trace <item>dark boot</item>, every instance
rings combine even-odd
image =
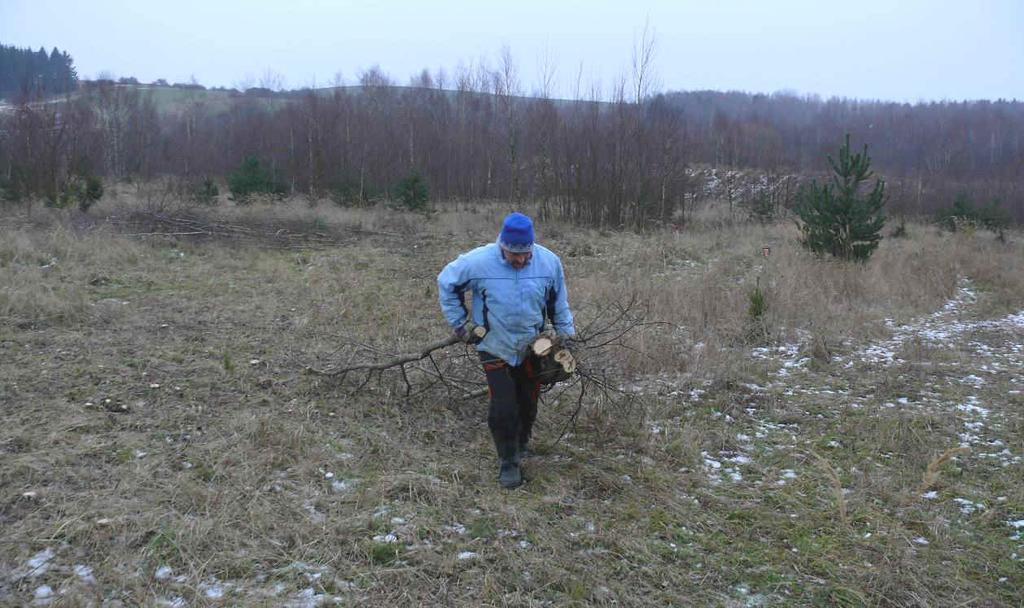
[[[520,464],[513,460],[502,460],[500,464],[499,475],[498,479],[501,486],[507,489],[513,489],[522,485],[523,481]]]
[[[515,441],[509,441],[497,440],[495,441],[500,463],[498,480],[502,487],[508,489],[512,489],[520,486],[523,482],[522,474],[520,465],[521,459],[518,451],[518,447]]]

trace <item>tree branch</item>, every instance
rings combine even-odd
[[[329,370],[322,370],[311,367],[306,368],[307,373],[324,376],[335,376],[355,371],[379,372],[396,367],[402,366],[407,363],[418,361],[427,357],[433,352],[461,341],[457,336],[452,335],[442,340],[426,345],[416,352],[400,355],[390,360],[378,363],[369,363]]]

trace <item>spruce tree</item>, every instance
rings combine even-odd
[[[830,182],[819,185],[816,180],[802,190],[799,202],[795,210],[799,218],[798,224],[802,234],[801,242],[805,247],[818,254],[829,254],[844,260],[866,261],[878,246],[885,220],[882,208],[885,203],[884,180],[878,178],[869,192],[862,196],[862,185],[874,175],[870,170],[870,159],[865,145],[862,153],[852,154],[850,148],[850,137],[847,133],[837,161],[830,155],[828,160],[833,172]]]

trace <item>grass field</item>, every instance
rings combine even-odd
[[[539,240],[562,255],[578,325],[584,326],[610,304],[637,296],[649,322],[594,358],[623,392],[615,401],[591,392],[574,420],[579,385],[549,393],[541,407],[535,455],[524,464],[528,483],[514,492],[499,489],[483,399],[464,399],[431,382],[429,363],[379,379],[335,381],[303,371],[404,352],[448,335],[436,302],[435,274],[460,251],[493,239],[506,206],[446,205],[430,216],[305,204],[191,210],[190,220],[230,227],[222,236],[174,235],[163,225],[102,221],[139,211],[124,194],[94,207],[90,217],[9,208],[0,223],[0,603],[13,606],[314,606],[319,605],[616,606],[1017,606],[1024,586],[1024,264],[1024,237],[1015,231],[1001,244],[985,232],[941,234],[933,227],[909,223],[909,237],[885,240],[869,264],[851,267],[813,258],[799,249],[792,225],[742,224],[709,209],[683,231],[638,234],[584,230],[555,222],[538,224]],[[482,382],[464,348],[452,347],[436,359],[441,368]],[[750,297],[760,285],[767,307],[753,319]]]

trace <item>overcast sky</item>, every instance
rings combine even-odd
[[[633,46],[648,22],[657,42],[654,68],[660,90],[735,90],[770,93],[783,90],[804,94],[904,101],[982,99],[1024,99],[1024,0],[766,0],[490,1],[247,0],[0,0],[0,43],[32,48],[56,46],[72,54],[81,77],[92,78],[102,72],[148,80],[188,81],[191,77],[208,86],[258,85],[268,72],[282,75],[287,88],[329,85],[339,73],[346,83],[354,83],[361,72],[377,64],[400,85],[425,68],[454,74],[460,66],[498,65],[501,48],[509,47],[526,93],[537,89],[544,56],[555,67],[554,94],[571,96],[580,73],[586,90],[596,83],[607,93],[615,79],[629,70]]]

